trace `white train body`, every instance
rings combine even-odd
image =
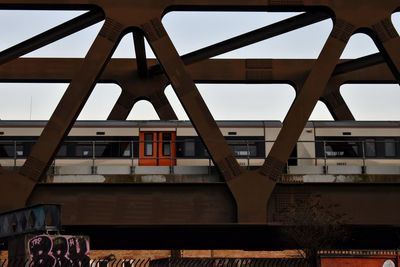
[[[64,172],[73,171],[79,168],[110,166],[124,167],[127,171],[139,166],[184,166],[188,167],[213,166],[208,153],[190,122],[185,121],[79,121],[73,127],[61,146],[55,160],[55,166],[62,166]],[[367,167],[371,170],[385,166],[390,166],[396,173],[400,165],[400,122],[330,122],[316,121],[307,123],[288,162],[288,171],[293,170],[322,169],[343,169],[352,167],[359,168],[364,172]],[[282,124],[278,121],[221,121],[217,123],[241,166],[255,168],[263,163],[279,134]],[[45,125],[45,121],[0,121],[0,162],[2,166],[18,167],[22,165]]]

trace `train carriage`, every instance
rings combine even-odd
[[[213,166],[207,150],[189,121],[78,121],[60,146],[55,161],[56,166],[90,166],[96,165],[141,166]],[[309,166],[333,166],[359,166],[363,172],[369,166],[399,166],[400,154],[400,122],[395,122],[316,121],[307,123],[287,163],[288,169],[296,170],[304,169]],[[282,123],[278,121],[217,121],[218,125],[227,142],[240,165],[249,168],[255,168],[262,165],[281,129]],[[45,125],[46,121],[0,121],[0,162],[3,166],[18,167],[22,165]]]

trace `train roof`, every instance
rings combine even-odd
[[[75,122],[74,127],[86,127],[90,128],[101,127],[119,128],[132,127],[138,127],[142,128],[151,127],[171,127],[175,128],[184,127],[192,127],[191,121],[185,120],[173,120],[169,121],[155,120],[137,120],[133,121],[129,120],[125,121],[99,120],[81,120]],[[309,121],[306,126],[306,128],[334,128],[332,127],[341,128],[400,128],[400,121]],[[236,121],[232,120],[222,120],[220,121],[216,121],[220,127],[245,128],[249,127],[253,128],[266,127],[270,128],[281,127],[282,123],[279,121],[245,120],[240,120]],[[44,127],[48,121],[42,120],[0,120],[0,127],[10,127],[21,128],[25,127],[29,128]]]
[[[104,120],[105,121],[95,120],[91,121],[87,120],[82,120],[74,122],[74,127],[91,127],[89,128],[98,127],[137,127],[141,128],[150,127],[171,127],[175,128],[182,127],[192,127],[191,121],[185,120],[169,120],[171,121],[153,120],[120,121]],[[281,127],[281,121],[217,121],[217,124],[221,127],[267,127]],[[0,120],[0,127],[17,127],[19,128],[24,127],[33,128],[38,127],[42,128],[46,125],[47,121],[21,120]]]
[[[332,127],[341,128],[399,128],[400,126],[400,122],[398,121],[314,121],[312,122],[315,128],[334,128]]]

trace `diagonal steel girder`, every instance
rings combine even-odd
[[[99,10],[94,10],[83,14],[73,19],[33,37],[29,39],[11,47],[0,52],[0,64],[10,61],[47,45],[79,31],[94,24],[103,20],[103,13]]]
[[[395,77],[399,79],[399,52],[392,47],[398,46],[398,34],[394,31],[390,21],[391,14],[400,7],[398,1],[392,0],[376,1],[348,0],[326,0],[260,1],[256,0],[218,1],[161,0],[149,2],[138,1],[75,0],[62,0],[55,2],[48,0],[7,0],[0,2],[0,8],[17,9],[86,9],[91,6],[96,6],[104,11],[106,21],[81,67],[77,72],[60,103],[53,114],[27,161],[19,173],[6,173],[3,169],[1,176],[4,186],[0,190],[2,198],[2,208],[19,207],[24,204],[38,179],[44,174],[64,137],[71,127],[90,94],[97,80],[108,62],[119,39],[125,31],[131,28],[138,28],[144,33],[193,124],[209,151],[211,156],[224,177],[236,201],[238,211],[237,215],[240,222],[265,222],[267,218],[266,204],[284,165],[306,122],[314,106],[323,93],[348,39],[355,31],[367,29],[377,36],[376,40],[384,50],[384,55]],[[263,167],[255,172],[246,171],[239,166],[218,128],[161,23],[161,18],[164,13],[172,9],[183,10],[254,10],[306,11],[318,9],[331,11],[335,18],[334,28],[321,54],[308,75],[284,121],[283,127]],[[9,193],[13,185],[16,190],[14,194]]]
[[[321,21],[329,17],[325,12],[308,12],[290,18],[229,39],[187,54],[182,56],[182,60],[187,64],[191,64],[222,53],[235,49],[269,38]],[[70,21],[34,37],[0,53],[0,62],[5,62],[45,45],[52,41],[57,40],[84,27],[84,25],[89,26],[102,18],[102,13],[98,10],[93,10]],[[146,79],[146,88],[132,92],[124,91],[120,96],[117,103],[108,119],[126,119],[135,102],[144,98],[148,98],[155,107],[160,119],[178,119],[164,94],[157,92],[149,94],[145,92],[154,91],[157,81],[165,84],[164,80],[157,79],[152,78],[150,82]],[[147,65],[143,35],[139,32],[134,32],[135,50],[137,57],[137,71],[140,78],[147,78]],[[133,87],[137,84],[136,80],[130,79],[126,79],[118,84],[124,87]],[[160,74],[161,68],[160,64],[153,64],[151,71],[153,75],[157,73]]]
[[[188,66],[188,71],[196,83],[283,83],[291,84],[296,90],[301,87],[315,60],[308,59],[213,59],[199,62]],[[102,83],[115,83],[122,87],[121,95],[110,114],[109,119],[116,120],[125,120],[136,101],[140,99],[147,98],[154,104],[152,100],[156,94],[165,97],[162,91],[168,84],[167,78],[161,75],[147,79],[142,79],[136,75],[135,60],[129,59],[111,59],[99,80]],[[346,83],[397,83],[383,59],[379,54],[378,54],[352,60],[341,60],[335,69],[334,74],[329,82],[324,94],[321,99],[326,103],[333,117],[340,120],[354,119],[349,109],[345,107],[346,112],[340,112],[340,107],[336,106],[337,101],[330,100],[331,95],[340,96],[340,86]],[[69,83],[74,73],[84,59],[42,58],[22,58],[0,66],[0,82],[32,82]],[[166,113],[156,107],[156,111],[162,119],[176,119],[170,104],[166,101],[162,103],[172,112]],[[157,60],[148,60],[147,65],[155,65]],[[44,73],[37,66],[51,71]],[[256,62],[258,68],[251,68]]]

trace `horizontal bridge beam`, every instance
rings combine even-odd
[[[250,82],[259,83],[269,83],[286,82],[294,84],[303,82],[308,73],[315,62],[315,59],[209,59],[187,66],[188,70],[195,82],[204,83],[246,83]],[[20,58],[2,65],[0,65],[0,82],[31,82],[35,83],[39,82],[50,83],[70,82],[75,73],[77,68],[82,64],[83,59],[75,58]],[[338,66],[336,75],[341,76],[346,76],[345,82],[354,81],[367,83],[386,82],[397,83],[391,72],[379,55],[376,54],[364,59],[348,60],[341,60]],[[136,59],[111,59],[105,70],[99,79],[100,83],[118,83],[122,80],[135,78],[131,75],[136,68]],[[154,65],[157,61],[153,59],[149,59],[147,65]],[[257,64],[257,69],[251,66]],[[371,76],[371,73],[376,73],[376,75]],[[370,58],[378,60],[371,61]],[[36,67],[41,65],[41,69]],[[42,69],[46,69],[45,73]]]
[[[28,204],[51,203],[62,205],[62,223],[69,226],[80,225],[116,226],[127,225],[168,225],[199,224],[203,225],[230,224],[236,224],[235,203],[225,183],[211,183],[209,184],[38,184],[31,196]],[[285,213],[290,205],[295,209],[303,209],[298,204],[308,198],[318,197],[324,207],[336,206],[331,212],[345,215],[345,222],[354,225],[400,225],[400,214],[395,211],[400,200],[400,184],[367,184],[361,183],[359,184],[277,184],[270,199],[268,206],[268,224],[279,225],[289,223],[285,217]]]
[[[89,235],[92,249],[222,249],[279,250],[297,247],[290,235],[290,226],[285,224],[285,209],[293,205],[301,209],[301,205],[295,205],[308,197],[319,196],[321,205],[336,209],[331,211],[323,211],[321,217],[327,212],[331,214],[340,213],[346,214],[345,218],[347,239],[338,243],[336,248],[355,249],[392,249],[398,245],[397,234],[400,228],[400,215],[395,211],[400,200],[400,185],[396,184],[277,184],[271,197],[268,207],[269,221],[264,225],[235,223],[235,203],[225,183],[216,183],[212,184],[37,184],[28,204],[41,203],[62,203],[63,234],[80,235]]]

